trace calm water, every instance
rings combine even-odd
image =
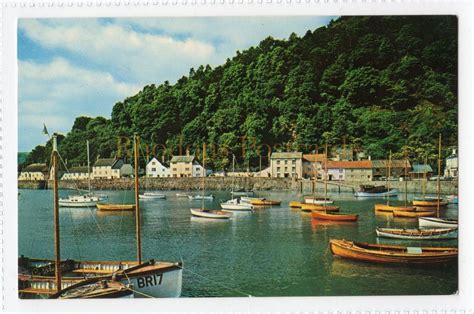
[[[167,200],[142,200],[143,259],[153,258],[165,261],[184,260],[183,297],[212,296],[300,296],[449,294],[457,292],[457,267],[413,268],[374,265],[333,258],[328,248],[328,239],[339,238],[377,243],[402,243],[416,246],[420,243],[376,238],[374,230],[375,226],[404,227],[416,227],[416,220],[394,219],[389,215],[375,215],[373,207],[377,200],[357,200],[349,194],[331,194],[343,211],[357,212],[360,216],[357,223],[340,224],[314,222],[310,215],[288,207],[289,200],[300,200],[303,195],[290,192],[261,192],[257,196],[282,200],[282,206],[258,209],[253,213],[234,214],[230,221],[217,221],[192,218],[189,211],[190,206],[200,207],[200,202],[176,197],[176,191],[166,192]],[[97,260],[132,260],[136,257],[134,214],[102,214],[87,208],[60,208],[62,258]],[[52,192],[47,190],[20,190],[19,201],[19,252],[28,257],[53,258]],[[109,202],[133,203],[133,191],[102,191],[109,195]],[[229,198],[230,194],[226,192],[210,192],[217,197],[213,202],[206,201],[207,207],[218,208],[221,201]],[[422,245],[443,246],[457,246],[457,240],[424,241]],[[457,207],[450,207],[441,214],[451,218],[457,218]],[[61,191],[61,196],[67,195],[68,191]]]

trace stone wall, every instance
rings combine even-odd
[[[288,190],[308,192],[312,192],[314,182],[310,181],[298,181],[288,178],[275,178],[237,177],[233,178],[229,177],[209,177],[205,179],[206,190],[231,190],[233,186],[235,190],[241,189],[250,190],[272,190],[281,191]],[[140,189],[146,188],[152,190],[200,190],[202,185],[202,178],[147,178],[140,178]],[[125,178],[109,180],[92,180],[91,185],[93,190],[116,190],[133,189],[134,183],[133,178]],[[352,192],[358,189],[360,184],[385,185],[386,181],[348,182],[334,182],[328,182],[328,191],[333,192]],[[76,181],[60,181],[58,186],[62,189],[88,189],[88,184],[87,180],[78,180]],[[453,194],[457,193],[457,181],[442,181],[442,194]],[[411,193],[422,193],[422,181],[407,181],[408,191]],[[20,188],[44,188],[40,181],[23,181],[18,183]],[[426,184],[426,191],[430,194],[435,194],[437,190],[437,181],[428,181]],[[404,192],[405,186],[405,182],[395,181],[391,181],[390,186]],[[316,192],[322,192],[324,189],[324,182],[316,182]],[[49,183],[49,187],[53,186]]]

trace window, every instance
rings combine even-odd
[[[288,160],[285,160],[285,165],[288,164]]]
[[[185,171],[189,171],[189,167],[187,167],[186,166]]]
[[[296,160],[294,158],[292,161],[292,164],[296,164]]]
[[[278,160],[276,162],[278,166],[280,164],[280,160]]]
[[[343,169],[339,169],[339,173],[343,173]]]
[[[151,170],[152,172],[156,172],[156,168],[152,168]]]
[[[177,168],[172,168],[173,171],[177,171]]]
[[[280,167],[277,167],[277,172],[281,171],[280,170]]]
[[[156,163],[154,160],[152,163],[153,166],[157,164]]]

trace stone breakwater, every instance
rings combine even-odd
[[[234,186],[234,190],[262,190],[291,191],[312,192],[313,188],[314,182],[305,180],[294,180],[290,178],[253,178],[237,177],[233,179],[230,177],[208,177],[205,181],[206,190],[225,190],[230,191]],[[152,190],[174,190],[191,191],[200,190],[202,186],[202,178],[148,178],[148,180],[140,177],[140,188]],[[91,180],[91,186],[93,190],[133,190],[134,182],[132,178],[122,178],[124,179],[104,180]],[[359,185],[363,184],[370,185],[385,185],[386,181],[348,182],[350,181],[341,182],[329,181],[328,186],[328,192],[352,192],[358,189]],[[88,180],[65,181],[59,181],[59,189],[88,189]],[[458,189],[458,185],[457,181],[441,181],[442,194],[457,194]],[[46,182],[42,181],[18,181],[19,188],[30,189],[40,189],[45,188]],[[411,193],[421,193],[423,184],[418,181],[407,181],[408,191]],[[437,181],[428,181],[426,184],[426,192],[430,194],[435,194],[437,190]],[[405,187],[405,182],[395,181],[390,181],[390,187],[404,191]],[[322,192],[324,189],[324,182],[317,182],[315,187],[317,192]],[[46,184],[51,189],[52,184]]]

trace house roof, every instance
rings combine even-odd
[[[86,166],[79,166],[77,167],[72,167],[69,169],[69,173],[88,173],[88,167]]]
[[[95,167],[108,166],[112,167],[115,164],[116,160],[115,158],[101,158],[103,159],[98,159],[94,164],[93,166]]]
[[[433,172],[433,171],[430,165],[424,164],[417,164],[413,165],[413,171],[409,172],[412,173],[425,173]]]
[[[321,162],[325,161],[326,157],[326,155],[324,154],[303,154],[303,157],[304,161],[309,162]]]
[[[194,158],[194,156],[173,156],[171,160],[171,163],[189,163],[193,162]]]
[[[411,168],[411,165],[409,161],[407,160],[390,160],[392,161],[386,160],[372,160],[373,167],[376,168],[388,168],[390,164],[391,169],[392,168],[405,168],[405,165],[407,168]]]
[[[112,169],[119,169],[124,165],[124,161],[120,159],[121,160],[116,160],[114,164],[112,165]]]
[[[34,163],[36,164],[31,164],[24,168],[23,172],[48,172],[48,168],[49,169],[47,165],[43,163]]]
[[[147,163],[147,167],[148,165],[152,165],[152,162],[156,162],[160,165],[164,167],[169,167],[169,164],[165,163],[167,162],[162,162],[155,157],[154,157]]]
[[[371,169],[372,167],[372,161],[370,160],[365,160],[361,161],[328,161],[327,168],[332,169],[342,168],[345,169]]]
[[[299,159],[303,158],[303,153],[301,152],[276,152],[271,154],[271,159]]]

